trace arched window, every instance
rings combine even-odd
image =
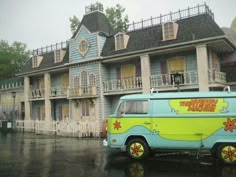
[[[74,88],[79,87],[80,86],[79,77],[80,76],[75,76],[74,79]]]
[[[82,71],[81,74],[81,86],[83,93],[84,94],[88,92],[88,87],[87,89],[88,84],[88,80],[87,73],[86,71]]]
[[[89,86],[94,87],[92,86],[96,86],[96,78],[94,74],[90,74],[89,79]]]

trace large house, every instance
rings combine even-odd
[[[53,121],[64,122],[73,122],[74,126],[79,125],[86,121],[90,125],[94,125],[96,130],[100,132],[102,123],[113,111],[120,97],[127,94],[144,93],[149,93],[151,88],[159,92],[196,91],[203,91],[222,90],[226,85],[226,77],[225,73],[220,71],[222,56],[228,53],[233,53],[236,49],[214,20],[214,15],[206,4],[190,8],[136,23],[129,24],[127,32],[122,32],[114,33],[112,28],[103,12],[103,6],[99,2],[86,8],[86,12],[77,30],[72,37],[66,43],[62,43],[35,50],[32,57],[17,76],[24,78],[24,98],[25,120],[36,120],[49,123]]]

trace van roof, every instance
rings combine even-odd
[[[228,97],[236,97],[236,92],[226,92],[221,91],[217,92],[173,92],[165,93],[141,94],[136,94],[128,95],[121,97],[122,101],[124,99],[138,100],[143,99],[162,99],[179,98],[211,98]]]

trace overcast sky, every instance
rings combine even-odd
[[[26,43],[29,49],[34,49],[57,43],[59,42],[68,40],[71,36],[69,17],[76,15],[81,21],[85,11],[85,6],[97,1],[102,3],[105,8],[114,6],[118,3],[127,9],[125,12],[128,16],[130,22],[137,22],[143,19],[147,19],[151,17],[156,17],[162,14],[166,14],[170,12],[174,12],[180,9],[186,9],[188,6],[193,7],[199,4],[203,4],[205,1],[215,15],[215,20],[220,27],[230,27],[232,21],[236,15],[236,0],[161,0],[0,0],[0,40],[5,40],[11,43],[15,41]]]

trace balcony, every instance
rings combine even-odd
[[[153,75],[150,77],[151,87],[152,88],[165,89],[169,87],[170,88],[176,87],[175,86],[176,84],[174,78],[174,74],[161,74],[159,75]],[[188,72],[178,73],[179,76],[180,74],[181,80],[179,84],[182,86],[190,87],[195,85],[198,84],[198,77],[197,72],[193,71],[195,72]]]
[[[217,71],[217,69],[210,69],[208,70],[209,74],[209,83],[212,84],[226,84],[226,73]]]
[[[51,87],[50,92],[50,97],[52,98],[63,97],[67,97],[67,91],[68,87],[64,87],[59,86],[55,87]]]
[[[142,81],[141,77],[132,77],[134,78],[130,78],[118,80],[113,80],[103,81],[103,88],[105,93],[110,92],[114,92],[127,91],[141,89],[142,87]]]
[[[31,89],[29,93],[29,99],[43,99],[45,97],[45,93],[44,89],[40,88],[41,89]]]
[[[89,86],[87,87],[83,87],[69,88],[69,97],[72,98],[84,97],[86,98],[93,97],[97,97],[97,88],[94,86]]]

